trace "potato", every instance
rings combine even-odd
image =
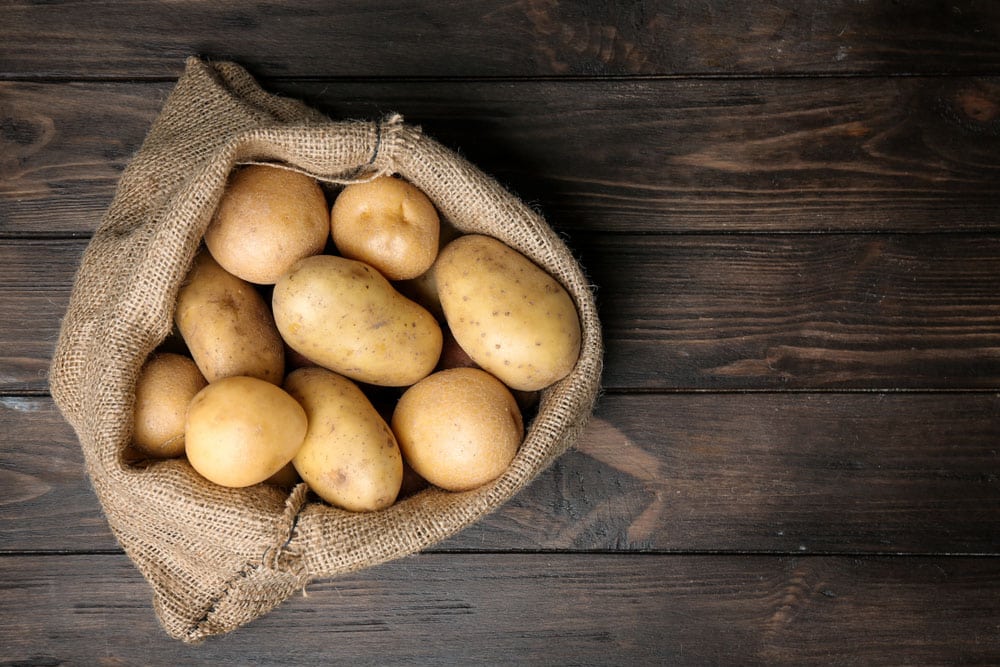
[[[379,272],[362,262],[329,255],[318,255],[301,260],[275,286],[272,298],[273,311],[278,330],[289,346],[317,364],[358,381],[383,386],[405,386],[415,383],[433,370],[441,351],[442,335],[437,321],[423,308],[399,294]]]
[[[524,256],[496,239],[481,235],[467,235],[452,241],[441,252],[434,268],[442,307],[448,324],[457,342],[478,366],[494,375],[511,388],[524,391],[540,390],[565,377],[572,369],[579,355],[581,342],[580,322],[572,299],[558,282]]]
[[[232,175],[213,218],[204,235],[206,245],[217,262],[230,273],[251,283],[272,284],[299,259],[322,252],[330,233],[330,219],[325,197],[318,183],[307,175],[276,167],[253,165],[240,169]]]
[[[293,370],[300,368],[316,366],[317,364],[293,349],[285,342],[284,354],[286,365],[286,375]]]
[[[436,370],[442,370],[465,367],[474,368],[480,368],[458,343],[449,329],[443,327],[443,343],[442,350]],[[512,389],[510,390],[523,414],[535,406],[540,398],[539,390],[527,391]]]
[[[445,320],[444,315],[440,302],[434,269],[434,264],[432,267],[415,278],[394,282],[394,288],[408,298],[420,305],[441,321]]]
[[[289,462],[279,470],[264,481],[264,483],[279,487],[286,490],[291,490],[302,481],[293,464]]]
[[[405,459],[415,472],[430,483],[446,490],[459,491],[471,490],[494,479],[504,472],[516,455],[523,437],[523,421],[516,402],[508,389],[498,380],[482,370],[471,368],[455,368],[434,373],[408,389],[400,399],[392,416],[392,427]]]
[[[301,477],[315,493],[332,505],[355,512],[379,510],[389,506],[395,501],[401,487],[403,468],[402,459],[393,433],[357,385],[348,379],[329,370],[313,367],[293,371],[286,379],[284,387],[304,408],[308,418],[308,428],[304,442],[292,462]]]
[[[440,302],[434,269],[434,263],[425,272],[411,279],[395,281],[393,286],[403,295],[419,304],[430,312],[440,321],[444,322],[444,315]],[[461,232],[445,220],[441,220],[439,243],[439,250],[452,240],[461,236]]]
[[[436,370],[444,370],[452,368],[467,367],[478,368],[478,365],[458,343],[453,334],[446,326],[442,328],[443,339],[442,350]]]
[[[254,377],[236,376],[221,379],[208,385],[193,398],[187,414],[185,449],[189,463],[205,478],[219,485],[230,487],[244,487],[265,481],[291,461],[301,446],[307,431],[307,416],[300,404],[280,387]]]
[[[437,255],[440,230],[440,221],[436,210],[426,195],[410,183],[398,178],[383,176],[367,182],[351,184],[345,187],[337,197],[331,211],[331,234],[338,251],[345,257],[362,261],[377,269],[389,280],[415,279],[430,267]]]
[[[206,380],[191,359],[175,353],[161,353],[151,356],[140,371],[135,390],[133,443],[143,453],[154,458],[173,458],[184,454],[184,434],[186,414],[190,401],[206,384]]]
[[[209,383],[230,376],[253,376],[279,385],[284,375],[284,347],[267,304],[253,286],[223,270],[208,252],[203,251],[198,254],[188,275],[178,294],[175,315],[176,324],[197,366]]]
[[[427,481],[418,475],[408,463],[403,459],[403,470],[402,481],[397,500],[415,495],[428,487]]]

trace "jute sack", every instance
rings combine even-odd
[[[419,551],[451,535],[504,503],[572,444],[585,425],[597,396],[602,363],[602,337],[590,288],[572,254],[539,216],[462,158],[394,117],[381,122],[334,122],[299,102],[266,94],[242,68],[230,63],[207,63],[192,57],[142,146],[122,176],[115,197],[82,257],[49,374],[53,398],[78,435],[92,485],[120,544],[151,585],[156,614],[168,635],[189,643],[232,630],[267,612],[314,579],[331,577]],[[313,499],[304,484],[287,493],[268,485],[229,490],[204,481],[182,458],[136,467],[123,455],[130,442],[135,380],[144,360],[170,333],[175,298],[233,167],[252,162],[280,163],[330,183],[345,183],[379,174],[398,173],[426,192],[444,218],[463,231],[491,234],[525,254],[562,282],[574,299],[582,322],[583,352],[571,376],[544,391],[519,453],[507,472],[494,482],[471,492],[450,493],[430,488],[379,512],[350,514]]]

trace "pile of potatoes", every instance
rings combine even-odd
[[[532,407],[539,391],[569,374],[579,355],[581,334],[578,314],[565,288],[516,250],[487,235],[461,234],[443,223],[428,196],[402,178],[387,176],[341,188],[331,207],[317,180],[278,166],[252,165],[234,171],[177,298],[175,316],[177,346],[158,349],[143,366],[136,387],[133,444],[138,458],[186,457],[196,471],[211,482],[232,488],[267,483],[289,486],[301,481],[330,505],[353,511],[378,511],[428,483],[449,491],[471,490],[498,477],[510,465],[524,437],[524,412]]]

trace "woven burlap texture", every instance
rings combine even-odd
[[[598,393],[602,359],[601,333],[591,288],[567,247],[537,214],[464,159],[393,116],[378,122],[335,122],[298,101],[268,94],[238,65],[191,58],[140,149],[122,175],[114,199],[82,257],[49,374],[52,396],[79,438],[90,479],[117,540],[151,585],[156,615],[168,635],[190,643],[233,630],[262,615],[314,579],[331,577],[417,552],[455,533],[507,501],[575,441],[591,413]],[[461,231],[491,234],[525,254],[560,280],[574,298],[582,323],[584,350],[572,375],[545,391],[518,455],[504,475],[478,490],[455,494],[430,488],[381,512],[347,513],[312,499],[303,484],[289,494],[266,484],[243,489],[225,489],[201,479],[183,459],[136,467],[124,455],[130,444],[135,380],[146,357],[170,334],[176,293],[196,252],[231,171],[240,164],[271,161],[308,173],[327,183],[345,183],[379,174],[397,173],[421,188],[434,202],[442,216]]]

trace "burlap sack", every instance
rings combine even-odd
[[[334,122],[299,102],[266,94],[244,70],[231,63],[208,63],[192,58],[141,148],[124,173],[112,203],[82,258],[49,376],[53,398],[79,437],[91,481],[118,541],[152,586],[155,610],[168,635],[190,643],[233,630],[273,608],[312,579],[330,577],[416,552],[458,531],[504,503],[574,442],[590,414],[598,391],[602,359],[601,333],[589,285],[567,248],[538,215],[460,157],[394,117],[382,122]],[[521,251],[559,279],[574,297],[583,325],[583,353],[570,377],[545,391],[516,460],[501,478],[473,492],[449,493],[430,488],[380,512],[357,514],[338,510],[312,498],[303,484],[289,494],[267,485],[229,490],[204,481],[181,459],[143,467],[132,466],[123,455],[130,441],[134,384],[142,363],[170,332],[175,297],[230,173],[238,163],[281,162],[332,183],[348,182],[372,174],[399,173],[427,193],[445,218],[461,230],[491,234]]]

